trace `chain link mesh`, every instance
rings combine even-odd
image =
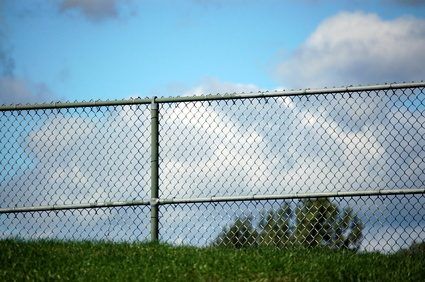
[[[221,246],[238,248],[252,246],[269,246],[281,248],[322,246],[340,249],[348,249],[364,251],[394,252],[407,247],[415,242],[419,243],[425,240],[425,200],[423,195],[385,195],[373,197],[350,197],[279,200],[209,203],[195,203],[168,205],[161,207],[161,213],[160,240],[174,244],[205,246]]]
[[[411,89],[341,93],[330,95],[320,95],[195,102],[167,104],[162,107],[160,121],[161,195],[166,198],[183,198],[222,195],[252,195],[309,192],[346,191],[406,188],[423,188],[425,181],[425,153],[424,149],[425,143],[425,95],[422,89]]]
[[[3,168],[0,174],[0,206],[4,208],[37,206],[47,206],[110,202],[115,201],[148,200],[150,191],[149,159],[150,143],[150,115],[148,106],[144,105],[131,106],[89,107],[85,108],[51,109],[0,112],[0,163]],[[0,238],[16,237],[26,239],[38,239],[43,238],[73,240],[147,240],[149,233],[149,206],[123,207],[97,208],[0,214]]]
[[[277,201],[177,204],[160,207],[160,239],[175,244],[215,245],[235,247],[258,245],[272,245],[281,247],[302,246],[323,246],[371,251],[394,251],[425,240],[424,195],[378,196],[314,199],[314,193],[354,191],[406,190],[425,187],[425,95],[423,87],[393,90],[350,91],[320,95],[306,95],[172,103],[162,105],[160,123],[160,195],[165,198],[186,199],[219,196],[242,196],[311,193],[312,199],[292,200],[288,203]],[[268,224],[265,214],[270,217]]]
[[[271,95],[263,97],[226,97],[222,99],[190,98],[174,101],[158,98],[159,108],[159,239],[163,242],[201,246],[244,247],[248,246],[301,247],[326,247],[359,251],[394,252],[425,241],[425,213],[424,204],[425,172],[425,91],[423,85],[396,89],[373,87],[367,90],[337,91],[323,94]],[[131,201],[150,201],[151,119],[148,103],[51,109],[10,110],[0,113],[0,208],[9,211],[0,213],[0,238],[18,237],[28,239],[52,238],[70,240],[146,241],[149,237],[151,207],[146,204],[134,205]],[[85,204],[90,206],[51,211],[51,207]],[[15,212],[11,208],[38,207],[39,211]],[[340,192],[360,192],[356,195],[339,196]],[[268,195],[269,199],[255,200],[249,197]],[[121,202],[120,206],[107,206],[111,202]],[[285,200],[277,198],[282,195],[290,196]],[[100,208],[90,205],[103,204]]]
[[[143,206],[134,207],[125,207],[98,208],[54,211],[47,211],[20,213],[0,214],[0,238],[11,238],[32,239],[79,240],[110,241],[146,241],[149,237],[149,207]]]
[[[0,206],[3,207],[71,204],[112,201],[123,201],[135,199],[148,199],[150,185],[149,167],[150,134],[149,129],[150,122],[149,109],[145,104],[136,106],[123,106],[88,108],[40,110],[0,112],[0,161],[3,168],[0,175]]]

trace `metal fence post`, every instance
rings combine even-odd
[[[159,210],[158,201],[158,193],[159,195],[158,180],[159,177],[158,172],[158,165],[159,167],[158,158],[158,149],[159,145],[158,138],[159,133],[158,128],[158,114],[159,106],[154,97],[151,104],[151,197],[150,201],[151,211],[151,241],[154,242],[158,241],[159,227],[158,208]]]

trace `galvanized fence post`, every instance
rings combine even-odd
[[[158,138],[159,133],[158,128],[159,123],[158,118],[159,105],[155,100],[156,97],[153,97],[151,105],[151,197],[150,201],[151,211],[151,241],[154,242],[158,241],[159,227],[159,222],[158,213],[159,205],[158,196],[159,192],[158,181],[159,176],[158,173],[158,169],[159,165],[158,160],[158,149],[159,145]]]

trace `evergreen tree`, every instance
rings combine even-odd
[[[317,199],[307,199],[300,201],[295,213],[289,204],[285,203],[277,210],[272,209],[262,215],[260,222],[255,228],[252,223],[252,217],[237,218],[233,224],[229,227],[224,229],[214,241],[214,245],[238,248],[260,245],[261,246],[274,246],[280,248],[295,246],[316,247],[320,246],[336,249],[347,249],[358,250],[362,239],[363,225],[361,221],[353,212],[351,208],[344,208],[341,212],[338,206],[326,198],[321,198]]]
[[[252,217],[245,217],[243,218],[237,218],[236,220],[229,228],[225,228],[214,241],[213,245],[237,248],[252,246],[256,245],[257,241],[258,234],[252,224]]]
[[[296,218],[295,241],[299,244],[310,247],[321,246],[326,246],[339,249],[358,249],[361,242],[363,226],[359,218],[354,216],[351,208],[345,208],[341,213],[336,205],[326,198],[319,199],[309,199],[303,200],[297,209]]]
[[[260,231],[258,240],[260,245],[267,246],[272,245],[281,248],[285,246],[290,242],[292,230],[291,231],[290,220],[292,213],[290,206],[285,204],[276,211],[271,210],[262,216],[259,226]]]

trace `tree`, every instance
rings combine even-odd
[[[425,255],[425,242],[418,242],[414,241],[408,248],[399,250],[397,253],[411,256],[416,255]]]
[[[224,229],[213,243],[215,245],[239,248],[256,245],[267,246],[273,246],[281,248],[297,245],[308,247],[315,247],[319,246],[337,249],[347,249],[358,250],[362,239],[363,225],[361,221],[353,212],[351,208],[345,208],[341,210],[327,198],[321,198],[319,199],[306,199],[301,201],[294,212],[290,205],[285,203],[277,210],[272,209],[262,215],[261,219],[257,227],[252,225],[252,217],[237,218],[233,224],[229,227]]]
[[[297,208],[296,217],[296,225],[295,234],[296,242],[305,246],[311,247],[320,246],[326,246],[338,249],[350,249],[359,250],[362,237],[363,224],[358,217],[354,215],[351,208],[344,208],[341,213],[336,205],[326,198],[319,199],[308,199],[301,201],[301,205]]]
[[[235,222],[228,228],[225,228],[219,235],[214,242],[213,245],[237,248],[252,246],[256,245],[257,241],[258,234],[252,224],[252,217],[244,217],[242,218],[237,218]]]
[[[267,246],[271,245],[277,247],[281,248],[285,246],[290,242],[292,230],[291,229],[290,222],[292,211],[288,204],[284,204],[284,205],[277,210],[278,211],[271,210],[264,215],[262,217],[259,224],[259,229],[260,229],[258,241],[260,245]]]

